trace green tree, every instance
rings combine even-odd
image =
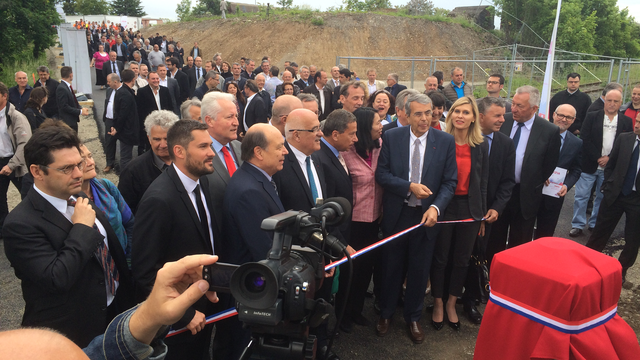
[[[62,8],[64,13],[67,15],[76,15],[76,8],[75,10],[76,5],[76,1],[74,0],[59,0],[55,2],[58,3],[62,4]]]
[[[139,0],[113,0],[111,4],[112,9],[111,14],[114,15],[128,16],[137,17],[142,17],[148,14],[144,10]]]
[[[290,9],[292,5],[293,1],[294,0],[278,0],[277,3],[278,5],[284,9]]]
[[[177,5],[176,10],[177,17],[179,21],[183,21],[190,16],[191,12],[191,7],[192,3],[191,0],[183,0]]]
[[[197,0],[196,6],[194,8],[192,12],[193,15],[221,15],[220,6],[220,0]]]
[[[105,0],[76,0],[76,13],[84,15],[103,15],[110,14],[111,7],[109,3]]]
[[[361,12],[368,11],[373,11],[392,8],[390,0],[367,0],[363,1],[357,0],[342,0],[346,11],[357,11]]]
[[[56,10],[54,1],[46,0],[32,0],[28,1],[0,1],[0,42],[2,46],[0,53],[0,71],[3,65],[17,60],[25,56],[39,57],[44,50],[55,44],[57,34],[54,25],[59,25],[61,20]],[[28,49],[31,53],[25,53],[25,49]]]
[[[432,0],[410,0],[405,7],[407,11],[410,15],[434,15],[434,6]]]

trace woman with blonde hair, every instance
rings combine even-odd
[[[467,219],[476,220],[469,223],[443,224],[436,241],[431,276],[432,293],[435,299],[432,320],[432,324],[437,331],[443,327],[445,310],[450,326],[455,330],[460,330],[460,324],[455,308],[457,297],[461,296],[467,273],[468,266],[477,235],[484,230],[484,224],[480,221],[487,212],[486,197],[489,170],[488,143],[484,142],[479,123],[479,112],[475,101],[472,97],[466,96],[459,99],[453,104],[446,117],[446,131],[454,136],[456,146],[457,184],[453,198],[444,212],[443,221]],[[448,285],[448,296],[445,309],[443,300],[445,288],[445,270],[450,260],[452,270]]]

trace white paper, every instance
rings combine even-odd
[[[564,184],[565,179],[567,171],[567,169],[556,167],[553,173],[549,178],[549,185],[544,186],[542,193],[545,195],[554,197],[559,198],[557,194],[562,188]]]

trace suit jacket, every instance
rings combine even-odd
[[[105,98],[103,116],[103,121],[107,121],[106,120],[107,109],[111,95],[112,94],[114,90],[110,87],[107,87],[107,90]],[[115,103],[115,99],[114,97],[114,101]]]
[[[270,95],[267,91],[263,89],[264,90],[259,91],[258,95],[261,97],[265,105],[266,110],[267,114],[266,114],[269,119],[272,117],[272,104]]]
[[[321,105],[319,107],[320,114],[318,119],[321,121],[325,119],[330,114],[332,110],[331,97],[331,93],[325,86],[322,90],[324,95],[324,112]],[[304,88],[303,93],[307,93],[315,95],[319,103],[321,102],[321,97],[320,99],[319,91],[314,83],[308,87]]]
[[[397,128],[398,126],[398,121],[396,120],[397,121],[393,121],[385,125],[383,125],[383,129],[382,130],[383,134],[387,131],[391,129]]]
[[[58,105],[58,117],[77,132],[78,126],[77,124],[80,120],[81,106],[77,105],[75,96],[67,84],[62,81],[56,89],[56,101]]]
[[[333,110],[340,109],[342,109],[342,105],[339,101],[340,97],[340,93],[341,85],[334,87],[331,99],[331,106]]]
[[[213,249],[210,239],[206,238],[198,215],[184,186],[181,181],[175,168],[171,166],[164,171],[149,187],[142,198],[136,213],[132,246],[132,271],[136,287],[135,291],[137,300],[142,301],[147,297],[153,286],[157,272],[166,262],[178,260],[187,255],[202,254],[216,254],[220,256],[220,261],[226,261],[223,253],[222,236],[213,217],[210,219],[214,242]],[[202,298],[187,310],[184,316],[175,324],[173,328],[182,328],[189,323],[197,310],[205,314],[209,315],[213,305],[206,298]],[[200,177],[200,185],[208,206],[212,205],[207,177]]]
[[[410,125],[386,132],[383,136],[383,142],[376,171],[376,181],[384,188],[382,229],[385,234],[391,234],[399,218],[403,206],[408,198],[410,182],[409,178],[410,156]],[[435,194],[421,201],[423,210],[426,211],[432,205],[437,206],[442,216],[450,201],[453,197],[457,182],[457,167],[455,155],[456,151],[453,135],[440,131],[428,131],[426,142],[421,183],[425,185]],[[426,228],[426,233],[429,238],[435,240],[438,231],[437,227]]]
[[[515,147],[513,141],[506,135],[500,132],[494,132],[489,155],[489,177],[487,189],[487,207],[496,211],[501,215],[512,195],[512,191],[515,185]]]
[[[60,83],[52,78],[50,78],[44,83],[48,91],[48,100],[46,104],[42,107],[42,111],[49,117],[58,116],[58,108],[56,98],[56,90]],[[32,86],[35,87],[43,86],[42,85],[39,80]]]
[[[255,79],[255,76],[258,75],[253,73],[249,74],[244,68],[241,72],[241,77],[243,77],[247,79]]]
[[[583,141],[567,130],[565,137],[565,140],[560,152],[558,163],[557,167],[567,169],[567,174],[564,183],[567,187],[567,191],[571,189],[579,179],[582,171],[581,169],[582,145]]]
[[[290,144],[285,141],[285,145],[289,153],[285,158],[282,170],[275,174],[273,177],[277,187],[279,196],[283,206],[287,210],[292,210],[308,212],[316,206],[316,199],[313,199],[309,184],[294,153],[292,152]],[[315,184],[322,189],[323,198],[328,198],[324,173],[322,166],[317,161],[313,161],[320,184]]]
[[[380,90],[384,90],[385,88],[386,87],[384,82],[380,80],[375,80],[376,87],[376,91]],[[367,79],[364,84],[368,87],[369,86],[369,82]],[[373,95],[370,92],[369,96]]]
[[[624,182],[630,163],[633,150],[637,139],[637,135],[633,133],[624,133],[619,136],[614,143],[610,157],[604,171],[604,180],[601,189],[604,195],[603,200],[608,206],[612,206],[615,201],[621,193]],[[636,176],[636,189],[640,192],[640,176]]]
[[[353,206],[353,194],[352,181],[351,177],[340,163],[338,159],[324,141],[321,141],[321,149],[312,155],[313,162],[320,164],[323,170],[325,176],[326,192],[323,197],[326,199],[333,197],[343,197]],[[338,237],[345,246],[349,244],[350,235],[351,213],[349,217],[340,225],[339,230]]]
[[[241,76],[240,76],[239,80],[234,80],[233,76],[232,76],[225,79],[224,84],[225,86],[228,82],[232,81],[236,81],[238,85],[238,89],[239,91],[243,91],[247,79]]]
[[[116,51],[117,54],[117,47],[120,46],[121,53],[125,60],[125,62],[128,58],[128,56],[129,52],[126,44],[124,43],[123,43],[119,45],[117,44],[115,44],[110,51]]]
[[[26,197],[7,217],[2,228],[6,255],[20,280],[25,304],[22,326],[35,327],[48,327],[59,331],[80,346],[84,347],[96,336],[103,333],[110,320],[107,314],[105,279],[102,267],[96,255],[97,248],[104,239],[102,235],[91,227],[80,224],[73,224],[38,192],[33,190],[28,192]],[[131,276],[127,265],[124,251],[106,216],[91,202],[96,214],[96,218],[106,230],[110,254],[114,260],[119,273],[119,284],[114,301],[118,308],[125,309],[133,305]]]
[[[469,208],[472,217],[477,220],[481,220],[487,212],[487,191],[490,168],[488,152],[488,142],[486,141],[477,146],[471,148],[471,168],[469,180],[468,194]]]
[[[117,90],[114,99],[114,106],[113,110],[114,118],[113,126],[116,130],[116,138],[128,145],[137,145],[139,138],[139,121],[136,101],[136,97],[133,90],[124,83],[121,88]]]
[[[167,76],[167,88],[170,92],[172,103],[172,110],[176,115],[180,116],[180,109],[181,101],[180,103],[181,91],[180,86],[176,79]]]
[[[264,174],[247,161],[234,173],[227,186],[224,196],[225,229],[224,246],[230,251],[230,263],[241,264],[252,261],[258,261],[266,258],[272,244],[272,233],[261,230],[260,226],[264,218],[284,212],[284,208],[274,187]]]
[[[159,92],[161,109],[158,109],[154,96],[153,91],[149,85],[148,85],[138,89],[136,100],[138,109],[140,140],[144,143],[146,137],[146,133],[144,130],[144,122],[147,116],[154,110],[165,110],[174,111],[170,92],[168,88],[159,85]]]
[[[98,45],[102,44],[104,48],[104,51],[108,53],[110,52],[111,47],[109,43],[110,42],[106,42],[104,43],[98,43]]]
[[[211,195],[212,201],[209,205],[209,210],[214,213],[219,228],[223,230],[223,222],[224,218],[223,205],[225,190],[231,178],[227,169],[224,164],[224,158],[216,153],[216,156],[212,160],[214,171],[212,174],[206,175],[209,183],[209,191]],[[231,152],[238,164],[238,168],[242,165],[243,161],[241,159],[241,142],[234,140],[228,144],[231,148]]]
[[[267,113],[265,105],[262,97],[256,94],[246,107],[244,111],[244,118],[243,116],[244,123],[244,127],[245,131],[253,125],[257,123],[267,123]]]
[[[394,97],[395,98],[398,94],[400,92],[403,90],[407,89],[407,87],[403,85],[399,84],[395,84],[391,87],[385,87],[385,90],[391,93]]]
[[[192,98],[196,97],[197,98],[201,101],[204,96],[209,90],[208,86],[204,83],[194,91],[192,95]]]
[[[196,73],[196,69],[195,65],[190,69],[187,72],[189,84],[189,98],[191,98],[196,88],[196,85],[198,81],[198,78],[196,78],[197,74]],[[202,66],[201,68],[201,72],[200,76],[202,77],[202,76],[206,75],[205,70]]]
[[[524,218],[529,219],[536,216],[542,197],[542,190],[545,182],[553,172],[558,162],[561,140],[559,134],[559,128],[555,125],[544,119],[536,115],[534,121],[525,150],[521,173],[520,194],[521,209]],[[510,136],[511,130],[514,125],[513,115],[510,113],[505,115],[505,121],[500,130],[505,135]]]
[[[598,111],[587,113],[580,132],[580,136],[583,142],[582,159],[582,171],[588,174],[594,174],[598,167],[597,160],[602,156],[603,134],[603,127],[605,114],[603,109]],[[619,112],[616,133],[616,139],[622,132],[633,132],[633,123],[631,119]]]
[[[203,60],[204,58],[201,48],[198,47],[198,52],[197,56],[201,57]],[[195,47],[192,47],[192,48],[189,53],[189,56],[194,56],[194,51]],[[195,58],[194,59],[195,61]]]
[[[146,151],[146,152],[132,159],[126,167],[121,170],[118,186],[118,188],[125,201],[129,206],[133,214],[135,214],[139,203],[147,189],[156,178],[162,173],[162,169],[158,168],[154,160],[154,155],[153,151]]]
[[[189,79],[187,74],[182,71],[179,68],[174,77],[173,75],[172,77],[170,71],[167,75],[177,80],[180,90],[180,95],[178,99],[178,107],[185,101],[189,98]]]
[[[111,62],[104,62],[102,72],[105,78],[106,79],[113,71]],[[118,60],[116,60],[116,66],[117,66],[120,73],[121,75],[124,68],[124,66],[122,62]]]
[[[313,82],[311,78],[308,78],[307,81],[308,85],[306,84],[305,84],[304,80],[301,79],[294,81],[294,85],[298,86],[299,89],[304,89],[311,85],[313,85]]]
[[[333,92],[333,91],[336,86],[332,78],[329,78],[327,81],[326,85],[325,83],[325,88],[331,92]]]

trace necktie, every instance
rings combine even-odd
[[[639,157],[640,151],[640,141],[636,139],[636,144],[635,148],[632,153],[631,158],[627,172],[625,178],[622,189],[622,194],[625,196],[629,195],[633,191],[633,187],[635,183],[638,170],[637,166],[638,166]]]
[[[484,135],[485,139],[485,141],[487,141],[489,145],[488,151],[488,155],[490,155],[491,148],[492,144],[492,138],[488,135]]]
[[[313,204],[315,204],[318,197],[317,187],[316,186],[311,166],[311,161],[310,156],[306,156],[306,160],[307,175],[308,175],[310,189],[312,194]]]
[[[96,255],[100,263],[110,290],[111,294],[115,296],[116,294],[116,286],[115,282],[119,280],[119,274],[115,262],[111,256],[109,251],[104,241],[101,241],[96,251]],[[75,207],[77,201],[72,198],[67,200],[67,206],[71,207]],[[94,222],[93,229],[100,231]]]
[[[113,73],[117,73],[116,67],[115,66],[115,62],[112,62],[112,71]]]
[[[347,174],[348,175],[349,175],[349,171],[343,156],[341,155],[343,154],[339,154],[338,159],[340,163],[344,169]]]
[[[206,237],[206,240],[209,242],[211,238],[209,230],[209,224],[207,219],[207,215],[202,201],[200,189],[200,185],[198,184],[193,191],[196,198],[196,203],[198,208],[198,212],[202,229]]]
[[[200,76],[200,68],[197,68],[197,80],[199,80]]]
[[[420,184],[420,139],[416,139],[414,143],[414,147],[412,156],[411,161],[411,175],[410,182]],[[411,207],[416,207],[422,203],[415,195],[416,194],[411,193],[410,198],[408,204]]]
[[[77,108],[80,108],[80,106],[74,91],[71,85],[69,85],[70,90],[72,94]]]
[[[518,148],[520,138],[521,134],[521,130],[524,125],[524,123],[519,123],[517,124],[518,128],[513,138],[513,139],[515,146],[516,151]]]
[[[233,175],[236,170],[236,166],[234,161],[227,147],[223,145],[222,149],[223,155],[228,172],[230,177],[233,176]]]
[[[274,188],[275,191],[278,196],[279,196],[277,188],[275,181],[271,180],[270,182]]]

